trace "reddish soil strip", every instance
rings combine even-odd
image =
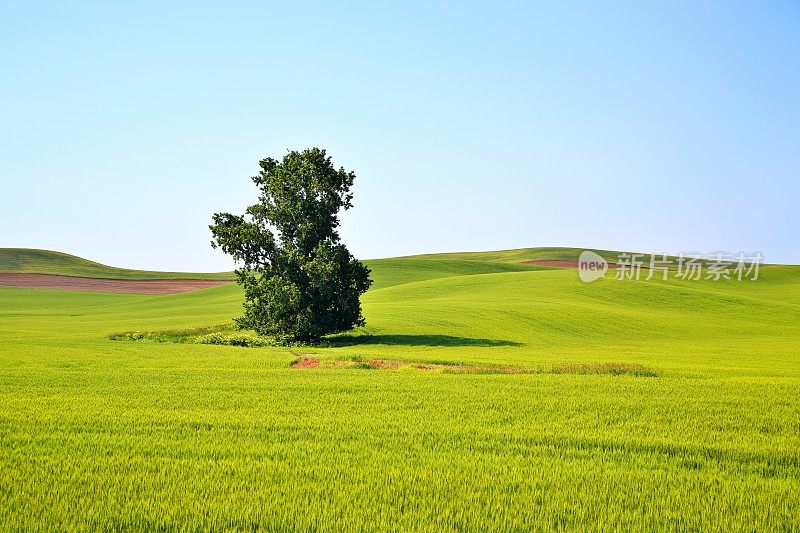
[[[170,294],[190,291],[212,287],[231,282],[223,280],[199,280],[177,279],[147,280],[128,280],[89,278],[44,274],[18,273],[0,273],[0,286],[97,292],[152,294]]]
[[[524,368],[509,366],[487,366],[481,365],[425,363],[406,361],[381,359],[366,361],[354,361],[338,359],[326,360],[324,364],[318,358],[307,355],[297,354],[297,359],[289,365],[296,369],[338,368],[352,368],[382,370],[397,370],[401,368],[414,368],[421,371],[438,371],[457,374],[577,374],[581,375],[600,374],[617,376],[622,375],[628,375],[640,377],[655,377],[659,375],[656,370],[639,364],[623,363],[579,363],[561,364],[546,368]]]
[[[307,356],[300,356],[298,360],[290,365],[294,368],[302,369],[315,368],[320,368],[320,362],[318,358]]]
[[[530,261],[524,261],[525,264],[529,264],[533,265],[553,267],[566,268],[578,268],[578,260],[532,260]],[[614,269],[618,267],[618,265],[614,263],[609,263],[608,265],[610,269]],[[646,268],[646,266],[640,264],[641,268]]]
[[[578,260],[532,260],[530,261],[524,261],[525,264],[529,264],[533,265],[553,267],[568,268],[578,268]]]

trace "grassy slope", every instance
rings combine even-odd
[[[540,260],[577,260],[581,252],[585,250],[591,250],[611,261],[612,257],[616,257],[622,252],[606,250],[585,248],[553,247],[541,247],[537,248],[528,248],[480,252],[463,252],[428,254],[409,257],[415,259],[437,259],[460,260],[474,260],[498,262],[518,262]]]
[[[373,288],[382,288],[389,285],[452,276],[501,272],[533,270],[542,268],[520,263],[530,255],[526,249],[518,251],[482,253],[457,261],[447,255],[367,260],[366,264],[375,271]],[[231,272],[214,273],[192,273],[145,271],[112,267],[60,252],[46,250],[11,248],[0,248],[0,272],[18,272],[67,275],[94,278],[123,279],[234,279]],[[570,254],[569,249],[541,249],[545,255],[550,254],[559,257]],[[504,261],[496,260],[497,254],[510,254]],[[513,258],[516,252],[520,253],[520,259],[515,262]]]
[[[372,291],[387,287],[420,281],[439,279],[449,277],[508,272],[519,272],[543,270],[548,268],[511,262],[507,263],[476,259],[464,260],[443,259],[421,256],[416,257],[369,260],[365,262],[372,271],[373,284]]]
[[[571,257],[570,249],[545,248],[471,254],[448,254],[369,260],[365,263],[375,271],[373,288],[381,288],[393,284],[452,276],[501,272],[533,270],[541,268],[521,263],[531,258],[548,257],[556,258]],[[112,267],[60,252],[46,250],[11,248],[0,248],[0,272],[19,272],[67,275],[94,278],[125,279],[167,279],[172,278],[195,279],[233,279],[232,273],[191,273],[144,271]],[[464,260],[453,261],[461,255],[465,255]]]
[[[60,252],[45,250],[14,248],[0,248],[0,272],[15,272],[53,274],[95,278],[122,279],[233,279],[232,273],[196,273],[164,272],[135,270],[112,267]]]
[[[297,350],[107,341],[104,335],[112,331],[208,325],[226,321],[239,313],[241,293],[235,285],[169,296],[97,294],[0,288],[0,529],[40,524],[110,528],[248,528],[305,529],[314,525],[343,528],[495,529],[571,528],[787,529],[800,527],[800,347],[800,267],[766,267],[758,282],[579,282],[575,271],[518,266],[508,257],[530,259],[532,251],[517,251],[455,257],[434,256],[371,261],[376,285],[363,299],[370,337],[357,337],[346,347],[304,350],[323,358],[349,356],[436,361],[488,362],[536,367],[548,363],[631,362],[657,368],[657,378],[598,375],[461,375],[348,369],[294,370],[287,367]]]

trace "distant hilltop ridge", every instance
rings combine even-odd
[[[233,272],[204,273],[178,272],[167,272],[140,270],[112,267],[65,253],[47,250],[22,248],[0,248],[0,272],[8,272],[38,274],[46,274],[92,278],[131,280],[185,279],[192,280],[234,280]]]
[[[47,250],[22,248],[0,248],[0,272],[43,274],[96,278],[130,280],[184,279],[191,280],[235,280],[234,272],[199,273],[193,272],[167,272],[129,269],[109,266],[65,253]],[[574,266],[583,251],[589,250],[598,254],[610,263],[614,263],[621,254],[639,254],[639,260],[646,266],[651,253],[641,252],[629,252],[588,248],[560,247],[535,247],[505,250],[472,252],[455,252],[424,254],[365,260],[366,264],[392,263],[396,261],[414,260],[433,265],[442,261],[456,261],[472,263],[506,264],[510,267],[517,265],[523,265],[555,268]],[[677,261],[678,256],[669,256],[670,260]]]

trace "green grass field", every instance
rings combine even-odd
[[[107,339],[110,333],[221,325],[240,313],[241,291],[233,284],[189,293],[161,296],[0,288],[0,530],[409,530],[442,531],[645,529],[744,531],[800,529],[800,266],[763,266],[759,281],[615,281],[580,282],[576,271],[525,265],[526,260],[575,258],[575,249],[530,249],[517,251],[435,255],[367,261],[376,283],[363,299],[367,328],[332,340],[323,348],[252,348]],[[289,365],[302,355],[323,360],[380,360],[513,367],[518,373],[455,373],[403,367],[394,371],[338,366],[297,370]],[[66,267],[46,254],[26,263],[0,254],[0,270],[20,270],[108,277],[108,268],[64,259]],[[642,365],[656,375],[615,375],[601,370],[610,364]],[[141,273],[112,269],[119,276],[140,277]]]

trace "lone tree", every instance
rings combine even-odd
[[[280,162],[269,157],[260,161],[261,172],[252,179],[260,190],[258,203],[249,207],[242,217],[223,212],[214,214],[210,229],[213,235],[212,247],[220,248],[242,266],[236,270],[237,280],[245,288],[244,316],[235,320],[239,328],[255,330],[258,334],[274,336],[284,341],[317,342],[323,335],[345,331],[364,324],[359,298],[371,285],[370,270],[351,255],[338,234],[339,210],[351,208],[353,195],[350,191],[356,175],[341,168],[335,169],[324,149],[312,148],[302,151],[291,151]]]

